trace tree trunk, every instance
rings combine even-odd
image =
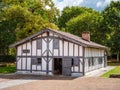
[[[120,52],[118,50],[117,55],[117,61],[120,62],[119,57]]]

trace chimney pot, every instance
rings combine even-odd
[[[87,40],[85,41],[90,41],[90,32],[86,31],[84,32],[82,32],[82,39]]]

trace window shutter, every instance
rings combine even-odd
[[[54,39],[53,42],[53,49],[59,49],[59,40],[58,39]]]
[[[37,64],[37,58],[33,58],[32,56],[31,61],[32,65]]]
[[[42,47],[42,39],[38,39],[37,42],[37,49],[41,49]]]
[[[79,59],[78,58],[74,58],[74,66],[78,66],[79,64]]]

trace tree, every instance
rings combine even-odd
[[[82,32],[85,31],[90,31],[91,36],[91,40],[97,42],[99,42],[100,44],[101,40],[102,39],[98,39],[102,37],[101,36],[100,32],[101,32],[99,28],[100,28],[100,23],[102,22],[103,18],[100,14],[101,13],[99,13],[95,11],[91,13],[88,12],[81,14],[76,17],[70,19],[66,24],[66,30],[71,33],[78,36],[81,36]]]
[[[94,11],[90,8],[82,7],[75,6],[71,7],[65,7],[63,10],[61,15],[58,19],[58,25],[60,29],[64,29],[66,27],[66,23],[72,18],[76,17],[81,14],[86,12],[90,12]]]
[[[119,38],[120,34],[120,1],[114,2],[112,1],[109,6],[108,6],[103,10],[102,14],[104,18],[104,22],[108,25],[105,26],[106,29],[109,29],[110,33],[110,37],[108,42],[108,46],[110,46],[112,54],[113,53],[117,53],[117,61],[120,61],[119,57],[120,53],[120,36]]]
[[[20,40],[42,29],[46,27],[57,29],[59,28],[54,24],[55,20],[55,19],[58,15],[58,10],[55,8],[53,3],[52,0],[19,0],[4,0],[1,2],[0,21],[0,36],[1,36],[0,40],[2,44],[0,44],[0,48],[3,48],[1,52],[3,54],[7,53],[8,55],[8,46],[12,43],[16,41]]]

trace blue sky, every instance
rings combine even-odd
[[[61,11],[62,11],[64,7],[69,6],[84,6],[92,8],[99,11],[103,10],[106,6],[110,4],[111,1],[119,1],[117,0],[53,0],[53,2],[54,2],[56,7]]]

